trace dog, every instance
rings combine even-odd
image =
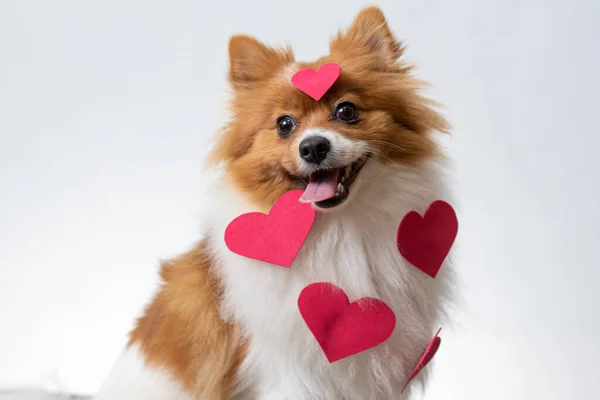
[[[438,104],[422,95],[423,82],[413,76],[413,67],[406,62],[403,45],[393,35],[381,10],[375,6],[362,9],[346,31],[341,31],[330,41],[330,54],[310,63],[296,62],[290,47],[273,48],[250,36],[234,35],[229,42],[231,101],[231,119],[217,136],[209,161],[214,178],[207,192],[207,211],[203,217],[205,231],[199,242],[184,254],[161,265],[162,284],[131,331],[128,344],[100,390],[96,400],[380,400],[409,398],[427,378],[427,370],[423,370],[403,393],[402,388],[439,325],[446,319],[455,294],[453,269],[447,258],[434,280],[399,256],[396,238],[399,220],[412,209],[422,214],[435,199],[451,199],[446,177],[447,161],[436,138],[450,131],[449,124],[439,111]],[[330,282],[342,288],[350,299],[373,296],[385,302],[396,313],[395,327],[390,337],[378,346],[330,364],[298,311],[298,297],[303,288],[314,282]],[[290,190],[303,190],[300,200],[316,209],[314,224],[291,268],[284,268],[232,253],[223,239],[228,224],[242,213],[268,212],[279,197]],[[303,68],[317,69],[327,63],[339,64],[341,76],[318,102],[293,86],[290,78]]]

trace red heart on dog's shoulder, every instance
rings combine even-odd
[[[308,235],[315,219],[316,211],[310,203],[299,203],[302,190],[294,190],[286,193],[279,198],[271,209],[268,215],[258,212],[254,212],[241,215],[234,219],[227,227],[225,231],[225,241],[228,248],[235,253],[250,258],[286,267],[290,267]]]
[[[397,243],[399,251],[406,260],[430,276],[435,278],[454,242],[458,229],[458,221],[454,209],[446,202],[439,200],[432,203],[422,218],[416,211],[412,211],[405,215],[398,228]]]
[[[377,346],[389,338],[395,327],[395,314],[383,301],[373,298],[362,298],[350,303],[344,291],[331,283],[320,282],[309,285],[303,289],[299,296],[298,303],[299,310],[305,322],[319,344],[330,363]]]
[[[293,75],[291,80],[293,85],[298,89],[311,97],[317,101],[319,101],[323,96],[333,85],[340,75],[341,69],[339,65],[334,63],[328,63],[320,67],[318,71],[310,68],[306,68],[299,71]]]
[[[440,328],[426,349],[423,353],[404,386],[401,392],[403,392],[409,384],[420,371],[429,363],[436,353],[439,348],[441,344],[441,338],[438,336],[442,328]]]

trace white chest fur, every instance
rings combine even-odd
[[[433,165],[412,169],[399,166],[380,166],[368,165],[362,172],[354,195],[343,208],[332,213],[318,213],[313,229],[291,268],[284,268],[249,259],[232,253],[227,249],[222,236],[227,224],[238,215],[255,210],[240,199],[240,195],[222,186],[216,191],[207,220],[211,242],[217,253],[218,269],[225,286],[222,312],[225,318],[239,322],[250,341],[248,355],[238,375],[240,388],[251,388],[259,393],[258,399],[319,400],[343,399],[352,400],[399,400],[402,386],[439,324],[444,305],[451,295],[452,277],[450,266],[446,264],[434,280],[406,262],[396,248],[396,235],[399,222],[406,213],[413,210],[423,213],[431,202],[437,199],[449,200],[441,182],[440,170]],[[365,296],[378,298],[386,302],[396,314],[396,327],[391,337],[380,346],[330,364],[298,312],[297,301],[300,291],[308,284],[321,281],[331,282],[344,290],[351,301]]]

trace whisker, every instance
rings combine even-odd
[[[391,162],[393,162],[393,160],[385,155],[384,153],[379,150],[371,148],[370,151],[370,152],[379,156]],[[373,161],[373,162],[377,162],[377,160],[375,160],[369,159]]]
[[[376,160],[370,158],[365,162],[369,163],[379,170],[380,172],[384,172],[382,168],[382,167],[381,163]],[[366,181],[369,182],[376,182],[380,180],[378,179],[369,179],[368,177],[364,176],[362,176],[361,179]]]
[[[404,152],[407,150],[391,142],[381,140],[373,139],[367,139],[366,141],[371,143],[385,145],[396,149],[400,151]]]

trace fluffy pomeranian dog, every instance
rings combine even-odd
[[[103,385],[97,400],[268,400],[396,400],[408,397],[427,377],[425,369],[402,395],[402,387],[446,314],[453,288],[452,269],[447,260],[434,280],[399,257],[396,239],[399,220],[412,209],[422,214],[434,200],[449,200],[444,177],[444,160],[434,134],[448,131],[448,124],[436,109],[436,104],[419,93],[424,84],[413,76],[411,67],[403,61],[403,47],[392,34],[380,9],[372,7],[361,10],[347,31],[338,33],[330,42],[330,54],[310,63],[296,62],[290,48],[272,48],[249,36],[233,36],[229,43],[232,119],[219,134],[211,159],[216,178],[208,193],[205,236],[188,252],[162,265],[162,284],[131,332],[129,343]],[[387,303],[396,315],[396,327],[388,340],[373,348],[330,364],[299,313],[297,303],[300,290],[314,282],[330,282],[343,288],[349,298],[376,297]],[[291,268],[283,268],[233,254],[223,240],[226,227],[238,215],[257,211],[267,213],[280,196],[293,189],[303,189],[302,201],[310,202],[317,212],[313,227]],[[339,63],[342,75],[320,101],[315,101],[291,85],[291,77],[302,68],[316,69],[327,63]]]

